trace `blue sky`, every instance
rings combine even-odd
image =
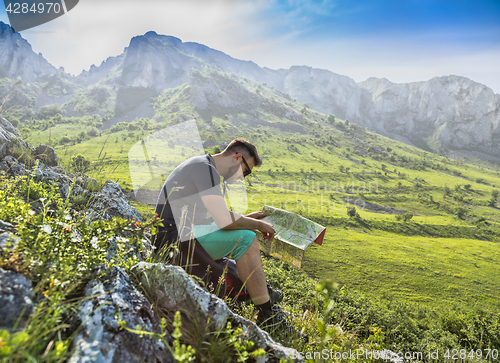
[[[53,65],[65,67],[66,71],[77,74],[92,64],[98,65],[109,56],[119,55],[128,44],[131,37],[153,30],[160,34],[173,35],[185,41],[194,41],[222,51],[236,58],[255,61],[258,65],[274,69],[302,65],[327,69],[350,77],[359,82],[371,76],[389,79],[394,82],[407,82],[427,80],[433,77],[453,74],[463,76],[484,84],[500,94],[500,1],[486,0],[467,1],[457,0],[401,0],[397,1],[363,0],[340,1],[332,0],[315,1],[295,0],[270,1],[258,0],[80,0],[79,4],[67,14],[53,21],[21,33],[31,44],[34,50],[43,54]],[[0,21],[9,22],[2,6]]]

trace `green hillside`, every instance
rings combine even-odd
[[[500,282],[499,253],[499,234],[500,211],[498,207],[500,178],[497,166],[482,162],[478,165],[433,154],[381,136],[343,120],[319,113],[262,84],[212,71],[205,74],[198,73],[195,84],[164,91],[150,102],[157,111],[153,119],[137,119],[131,123],[120,123],[106,130],[97,130],[103,120],[99,115],[69,118],[54,117],[49,120],[27,121],[21,129],[26,140],[32,144],[49,143],[56,147],[62,165],[71,168],[71,160],[78,154],[85,155],[91,162],[88,173],[100,180],[111,179],[119,181],[125,190],[132,191],[128,165],[128,151],[131,146],[156,131],[189,119],[195,119],[202,139],[208,148],[215,145],[222,147],[235,137],[243,136],[257,144],[264,160],[263,166],[254,172],[247,182],[249,210],[259,209],[264,203],[289,210],[317,221],[328,227],[324,245],[307,251],[304,270],[318,278],[332,278],[338,282],[371,294],[435,306],[460,302],[468,307],[499,308],[499,303],[494,294]],[[192,106],[193,91],[203,89],[207,83],[230,97],[235,107],[224,107],[211,102],[203,111]],[[356,210],[352,217],[347,216],[347,210],[353,206]],[[141,206],[142,211],[152,210],[152,206]],[[294,114],[297,120],[292,121],[287,115]],[[404,222],[403,215],[410,219]]]
[[[55,146],[63,169],[74,171],[84,171],[101,182],[113,178],[133,198],[128,156],[131,147],[161,130],[188,120],[195,120],[206,152],[215,152],[236,137],[244,137],[256,144],[264,162],[246,181],[249,211],[258,210],[265,204],[295,212],[328,227],[323,245],[310,248],[306,253],[302,272],[273,260],[265,260],[267,274],[285,290],[285,306],[294,313],[296,323],[312,336],[321,335],[315,321],[319,303],[314,292],[316,283],[305,276],[325,281],[324,300],[335,299],[335,309],[322,315],[332,327],[341,326],[345,331],[328,344],[317,341],[307,347],[299,346],[304,352],[325,346],[345,348],[354,341],[346,336],[356,337],[356,343],[377,344],[393,349],[428,349],[436,347],[486,348],[500,342],[500,322],[496,313],[500,307],[496,292],[500,287],[500,170],[498,165],[476,160],[453,159],[424,151],[384,137],[344,120],[320,113],[265,85],[234,76],[209,71],[195,74],[194,83],[163,91],[150,99],[149,104],[155,111],[154,117],[113,124],[113,115],[92,115],[68,117],[59,114],[41,119],[26,120],[18,126],[24,139],[34,146],[43,143]],[[152,216],[155,205],[132,202],[145,216]],[[149,160],[149,167],[165,162],[170,168],[174,162],[167,154],[164,160]],[[89,161],[88,165],[75,165],[74,158],[81,154]],[[183,140],[177,140],[172,148],[184,154]],[[242,315],[251,318],[252,312],[243,308]],[[149,185],[152,195],[156,195],[157,187]]]

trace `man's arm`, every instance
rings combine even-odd
[[[273,226],[269,223],[261,220],[245,216],[229,211],[225,201],[222,196],[216,195],[206,195],[201,197],[202,201],[219,228],[230,230],[240,229],[259,230],[265,239],[273,239],[275,232]]]

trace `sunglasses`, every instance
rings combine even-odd
[[[243,172],[243,177],[245,177],[251,174],[252,171],[245,159],[243,155],[242,156],[242,160],[244,164],[246,167],[246,171]]]

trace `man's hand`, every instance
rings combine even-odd
[[[275,232],[274,227],[269,223],[264,221],[260,221],[260,223],[258,229],[262,234],[263,235],[263,239],[271,240],[274,238]]]
[[[265,217],[267,215],[260,211],[256,211],[248,214],[244,216],[247,217],[255,219],[260,219]]]

